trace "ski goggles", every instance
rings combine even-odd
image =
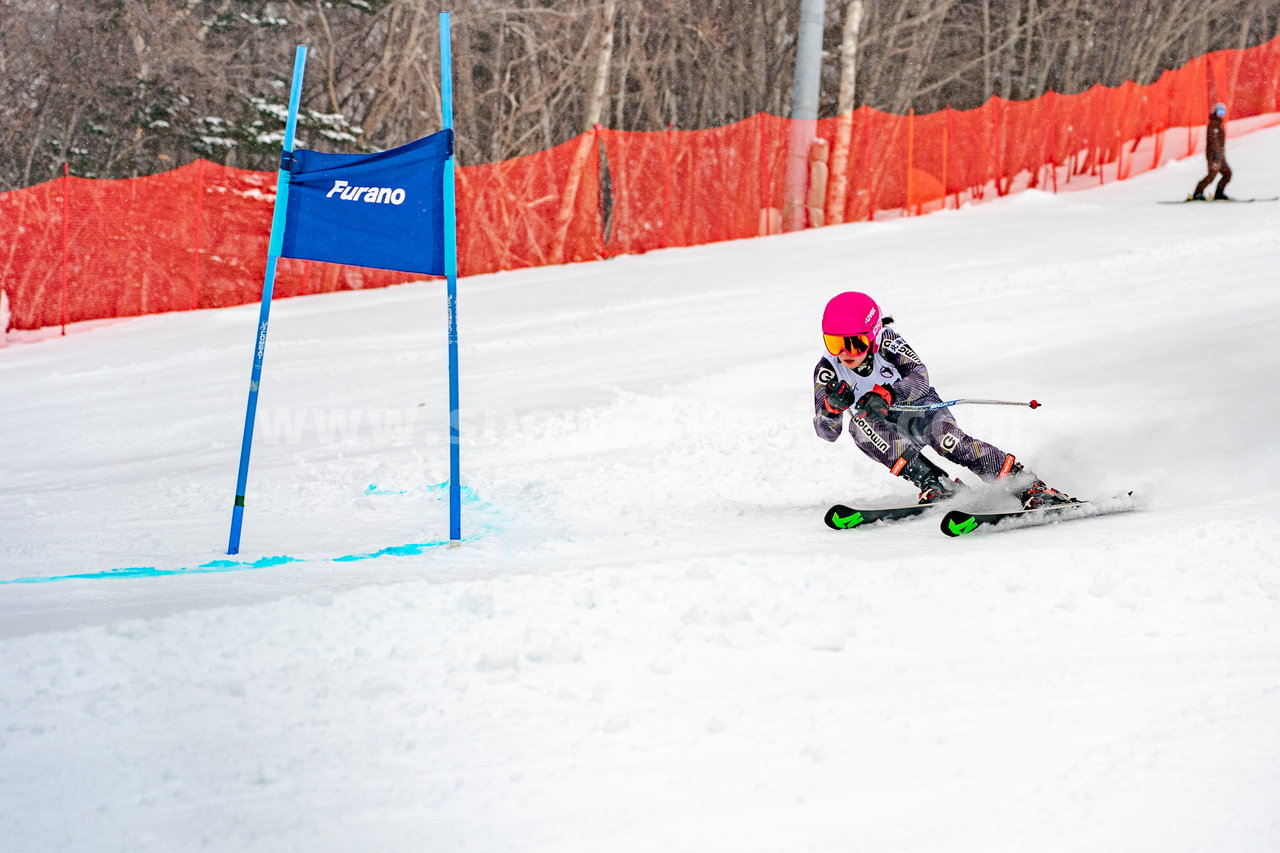
[[[828,352],[837,356],[842,352],[846,350],[854,355],[861,355],[870,349],[870,338],[864,334],[849,336],[844,336],[824,334],[823,339]]]

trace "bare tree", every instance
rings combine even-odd
[[[843,221],[848,182],[848,167],[855,105],[858,40],[864,11],[864,0],[848,0],[842,32],[840,53],[841,61],[837,107],[837,134],[831,162],[831,181],[826,212],[826,222],[836,224]]]
[[[598,121],[623,131],[722,126],[760,112],[788,115],[798,7],[794,0],[306,0],[3,0],[0,23],[0,190],[22,186],[60,174],[64,160],[81,176],[121,177],[163,170],[200,157],[252,169],[275,168],[281,108],[287,97],[294,44],[311,46],[298,144],[344,150],[390,148],[440,127],[436,12],[452,7],[458,153],[464,164],[503,160],[563,143]],[[863,0],[855,27],[852,2],[828,2],[824,42],[840,59],[825,64],[821,115],[843,115],[862,105],[896,113],[975,108],[992,96],[1031,98],[1050,90],[1068,94],[1132,79],[1143,84],[1209,50],[1255,45],[1277,36],[1279,0]]]
[[[605,103],[605,89],[608,79],[614,44],[614,20],[617,10],[617,0],[604,0],[597,25],[593,63],[592,87],[585,105],[582,130],[583,135],[576,147],[557,218],[555,243],[551,256],[553,260],[563,262],[568,229],[577,200],[579,184],[595,142],[592,128],[599,123]]]

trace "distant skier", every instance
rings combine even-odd
[[[963,484],[951,480],[948,474],[923,455],[927,445],[945,458],[972,471],[983,480],[1004,484],[1027,508],[1072,503],[1072,498],[1051,488],[1011,455],[962,431],[948,408],[927,412],[892,412],[892,405],[924,405],[943,401],[930,383],[926,366],[902,337],[888,326],[893,319],[882,318],[879,306],[869,295],[859,292],[844,292],[829,300],[823,315],[822,328],[826,352],[814,370],[815,430],[822,439],[833,442],[841,435],[844,412],[853,409],[849,432],[864,453],[920,488],[919,503],[929,503],[954,495]]]
[[[1206,157],[1208,165],[1208,173],[1196,186],[1189,200],[1206,201],[1204,192],[1217,175],[1221,175],[1214,196],[1214,200],[1229,200],[1225,192],[1225,188],[1232,178],[1232,172],[1225,158],[1225,142],[1226,134],[1224,122],[1226,111],[1226,105],[1220,102],[1215,104],[1208,118],[1206,137]]]

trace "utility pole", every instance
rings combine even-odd
[[[792,96],[791,120],[786,167],[786,178],[783,215],[784,231],[800,230],[808,224],[805,206],[808,183],[808,160],[810,148],[815,138],[819,99],[825,0],[801,0]]]

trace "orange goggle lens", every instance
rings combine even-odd
[[[870,347],[870,342],[867,335],[843,336],[824,334],[823,337],[826,348],[833,355],[837,355],[846,350],[855,355],[860,355],[866,352]]]

